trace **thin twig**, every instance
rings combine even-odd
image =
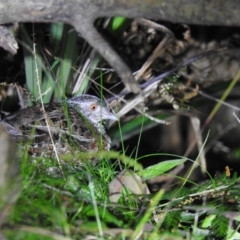
[[[226,46],[225,48],[220,48],[215,50],[211,50],[200,54],[191,58],[185,62],[180,64],[172,69],[161,74],[142,84],[140,84],[141,89],[144,89],[152,84],[157,83],[159,84],[163,79],[169,76],[178,70],[202,58],[227,50]],[[130,91],[125,91],[106,100],[109,102],[114,101],[112,100],[118,99],[123,96],[127,95],[131,93]]]
[[[56,158],[58,162],[61,172],[64,178],[64,174],[61,165],[60,160],[58,156],[57,150],[52,137],[51,131],[49,126],[48,117],[48,116],[45,110],[43,101],[42,96],[40,82],[39,71],[37,63],[36,48],[36,44],[34,42],[35,42],[34,35],[33,35],[33,52],[35,63],[35,68],[37,83],[39,95],[39,98],[41,103],[42,111],[44,115],[46,123],[47,129],[48,127],[48,132],[50,137],[51,143],[52,141],[53,150],[55,153]],[[34,34],[34,23],[33,25],[33,32]]]

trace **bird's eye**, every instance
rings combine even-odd
[[[95,111],[97,107],[96,104],[92,104],[90,107],[91,110],[94,111]]]

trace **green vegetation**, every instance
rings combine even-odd
[[[20,159],[22,183],[20,195],[16,203],[10,207],[9,213],[2,227],[2,231],[7,239],[26,240],[54,239],[58,240],[81,239],[197,239],[240,239],[239,231],[239,181],[237,173],[230,177],[223,173],[203,183],[194,182],[187,177],[180,177],[175,181],[169,183],[150,193],[146,184],[147,181],[155,177],[171,177],[168,172],[186,163],[194,165],[197,160],[185,157],[161,153],[148,154],[138,158],[139,144],[143,130],[151,127],[154,123],[145,116],[141,116],[128,121],[127,125],[122,126],[120,122],[118,128],[111,131],[109,135],[116,139],[120,139],[121,151],[115,151],[92,153],[76,153],[74,157],[70,155],[62,156],[59,164],[55,158],[51,159],[39,157],[33,159],[25,152]],[[81,82],[78,89],[73,93],[76,95],[87,92],[94,80],[102,97],[105,90],[103,83],[104,72],[94,71],[101,59],[96,53],[91,55],[91,60],[88,66],[81,65],[77,54],[86,50],[82,39],[81,51],[78,37],[72,28],[62,24],[56,23],[51,25],[47,31],[51,52],[39,43],[41,39],[36,38],[36,34],[43,34],[46,38],[44,30],[32,27],[33,38],[29,34],[23,24],[20,28],[20,33],[23,44],[26,85],[31,96],[39,103],[45,103],[51,101],[59,101],[72,94],[80,75],[82,74]],[[127,148],[123,142],[126,134],[130,133],[134,135],[137,131],[141,134],[131,157],[124,154]],[[143,168],[140,160],[163,156],[168,160]],[[159,113],[154,116],[158,119],[166,119],[170,114]],[[116,19],[112,30],[116,30],[124,19]],[[92,166],[88,161],[92,158],[100,159],[97,166]],[[239,149],[234,153],[239,157]],[[234,85],[239,77],[233,81]],[[98,80],[93,79],[98,75]]]

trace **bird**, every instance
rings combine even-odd
[[[83,94],[76,97],[70,98],[65,101],[59,102],[53,102],[42,105],[38,105],[24,108],[14,113],[12,113],[4,117],[0,122],[5,129],[16,142],[28,148],[28,153],[33,156],[55,157],[56,153],[60,155],[67,154],[73,154],[77,151],[84,152],[96,152],[102,150],[110,151],[111,139],[107,134],[103,125],[103,121],[108,120],[118,121],[117,116],[111,112],[107,105],[97,97],[89,94]]]

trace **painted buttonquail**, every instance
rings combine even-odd
[[[29,153],[34,156],[41,156],[54,157],[53,142],[58,154],[74,154],[78,150],[82,152],[95,152],[99,150],[110,150],[111,141],[102,124],[102,121],[108,119],[113,120],[117,120],[117,118],[99,98],[91,95],[84,94],[77,97],[71,98],[65,102],[57,103],[49,103],[44,105],[45,112],[41,106],[34,106],[25,108],[15,113],[9,114],[0,122],[7,131],[16,141],[21,143],[29,148]]]

